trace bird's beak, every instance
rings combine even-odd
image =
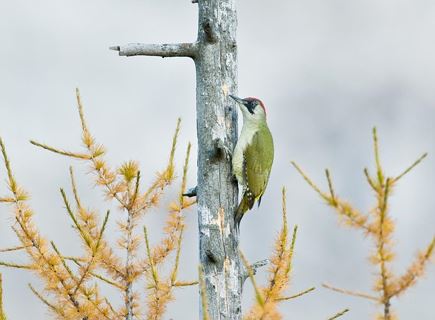
[[[229,96],[236,101],[236,102],[241,104],[244,105],[246,104],[246,101],[243,99],[236,96],[230,94]]]

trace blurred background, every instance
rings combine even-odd
[[[237,4],[239,16],[239,95],[260,97],[268,108],[268,120],[275,139],[276,156],[268,189],[261,206],[245,217],[242,226],[242,248],[251,262],[268,258],[281,223],[281,187],[287,186],[289,223],[299,225],[290,294],[316,285],[317,291],[281,306],[285,319],[325,319],[343,308],[352,309],[343,319],[365,320],[373,319],[377,309],[368,301],[335,293],[319,287],[323,281],[347,289],[370,292],[376,271],[366,260],[373,246],[360,232],[340,227],[335,213],[324,204],[290,165],[291,159],[296,161],[325,189],[324,167],[331,168],[337,193],[367,212],[375,202],[362,171],[366,166],[373,170],[371,127],[378,126],[382,160],[388,174],[397,175],[425,151],[430,157],[399,183],[391,202],[391,213],[397,224],[394,240],[397,256],[394,270],[400,275],[409,266],[417,250],[425,247],[433,237],[435,229],[435,39],[435,2],[426,0],[335,0],[275,1],[239,0]],[[196,169],[195,73],[192,61],[183,58],[119,57],[107,47],[132,42],[160,43],[193,41],[196,36],[197,7],[188,0],[137,1],[85,0],[0,1],[0,133],[6,144],[18,181],[31,193],[36,222],[45,236],[55,241],[62,251],[72,255],[80,253],[80,243],[63,208],[59,187],[69,188],[68,166],[74,164],[81,195],[88,206],[103,211],[116,205],[102,201],[102,191],[95,187],[86,165],[35,148],[27,141],[31,139],[74,150],[80,150],[80,129],[75,100],[75,87],[80,87],[89,125],[97,140],[107,146],[109,162],[115,166],[131,158],[140,161],[144,184],[151,182],[155,172],[165,166],[177,117],[183,119],[176,164],[181,168],[187,142],[192,141],[194,147],[189,174],[189,185],[195,185]],[[25,271],[0,268],[4,278],[5,308],[10,319],[49,319],[47,310],[27,288],[29,282],[40,288],[39,280]],[[435,284],[435,267],[432,263],[425,278],[398,300],[393,300],[393,307],[401,319],[434,319],[433,301]],[[198,259],[196,212],[186,212],[188,222],[180,273],[187,280],[195,279]],[[165,319],[197,319],[198,300],[196,287],[179,290]],[[160,210],[152,210],[145,219],[154,242],[158,241],[165,218],[166,207],[178,191],[178,182],[165,196]],[[9,208],[3,204],[0,208],[0,247],[14,246],[18,242],[10,229],[13,219]],[[1,254],[0,260],[27,262],[23,254]],[[251,285],[247,282],[243,308],[248,308],[253,302]],[[0,194],[7,194],[5,169],[0,168]],[[265,283],[264,270],[260,270],[259,283]],[[111,226],[111,237],[117,238],[116,226]],[[123,217],[118,212],[112,221]]]

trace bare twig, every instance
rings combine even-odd
[[[322,284],[323,287],[333,291],[348,295],[355,296],[367,299],[378,302],[380,302],[380,301],[377,297],[371,296],[371,295],[359,292],[347,290],[331,286],[327,284]]]
[[[301,292],[291,296],[280,298],[276,299],[276,301],[284,301],[294,299],[302,296],[315,290],[315,287],[311,287]]]
[[[21,250],[27,248],[27,247],[31,247],[31,245],[24,246],[20,245],[22,246],[18,246],[2,249],[0,249],[0,253],[15,251]]]
[[[82,160],[89,160],[92,158],[87,154],[77,153],[64,150],[51,147],[45,144],[32,140],[30,140],[30,143],[36,146],[52,152],[55,153],[66,156]]]
[[[296,162],[292,161],[291,163],[304,179],[322,198],[328,202],[329,202],[330,199],[328,195],[321,191],[319,188],[307,175],[299,166]]]
[[[177,281],[172,285],[175,287],[182,287],[198,285],[200,283],[197,281]]]
[[[377,189],[377,188],[375,183],[369,173],[368,169],[366,168],[364,168],[364,173],[366,177],[367,181],[372,188],[376,193]]]
[[[373,136],[374,150],[375,159],[378,182],[378,183],[380,187],[383,187],[384,179],[385,179],[383,171],[380,160],[379,151],[379,143],[378,141],[377,130],[375,126],[372,131]]]
[[[349,309],[344,309],[333,316],[329,318],[328,319],[328,320],[332,320],[336,319],[340,317],[349,311]]]
[[[288,262],[286,270],[286,275],[289,275],[292,269],[293,257],[294,253],[295,243],[297,235],[298,227],[296,224],[293,229],[292,237],[290,245],[288,251],[289,251],[288,256]]]
[[[254,263],[250,266],[250,267],[253,272],[254,276],[256,273],[257,269],[261,268],[261,267],[265,266],[270,263],[270,261],[269,259],[265,259],[263,260],[258,261]]]
[[[159,56],[163,58],[166,57],[189,57],[194,58],[196,54],[197,49],[195,43],[164,44],[150,44],[132,43],[122,46],[116,46],[110,47],[111,50],[118,51],[120,56],[136,56],[140,55],[147,56]]]
[[[34,268],[30,265],[24,265],[13,263],[6,262],[2,261],[0,261],[0,266],[8,267],[12,268],[23,269],[28,269],[30,270]]]
[[[247,260],[241,251],[239,251],[240,256],[245,268],[246,268],[247,272],[255,291],[256,299],[258,303],[261,307],[264,307],[265,301],[262,293],[256,282],[253,271]]]
[[[250,269],[254,275],[256,274],[257,270],[258,269],[269,264],[270,262],[270,260],[269,259],[265,259],[256,262],[251,265],[250,264]],[[243,280],[244,281],[246,281],[249,277],[249,273],[247,269],[246,269],[244,273]]]
[[[35,295],[35,296],[51,309],[53,311],[57,314],[63,316],[65,316],[63,309],[57,307],[46,299],[30,284],[28,284],[28,285],[30,289]]]
[[[413,169],[426,158],[428,154],[426,153],[425,153],[421,156],[412,164],[400,174],[392,180],[394,181],[392,182],[396,182],[399,180]]]
[[[78,210],[82,208],[82,206],[78,193],[75,180],[73,168],[71,165],[70,167],[69,167],[71,184],[74,196]]]
[[[331,172],[327,169],[325,169],[325,173],[328,183],[328,188],[329,186],[331,200],[333,203],[333,205],[336,205],[335,194],[333,187],[332,181],[330,173]]]
[[[0,320],[6,320],[6,316],[4,312],[3,305],[3,288],[2,275],[0,272]]]

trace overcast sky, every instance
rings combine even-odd
[[[320,287],[322,281],[352,290],[371,291],[375,269],[366,261],[373,244],[359,232],[340,227],[336,216],[305,183],[289,164],[294,159],[324,187],[323,169],[328,166],[332,171],[338,193],[366,211],[374,204],[362,170],[366,166],[373,169],[371,130],[376,125],[380,134],[381,157],[388,174],[396,175],[424,152],[429,152],[429,158],[401,181],[391,201],[392,215],[397,224],[394,240],[397,256],[394,270],[401,275],[418,250],[428,244],[435,231],[435,37],[435,2],[428,0],[335,0],[275,1],[239,0],[237,4],[239,15],[239,92],[241,96],[259,96],[268,107],[268,119],[275,141],[275,160],[268,189],[260,207],[246,216],[242,224],[242,248],[252,262],[268,257],[280,224],[280,188],[288,187],[289,223],[299,225],[291,294],[315,285],[318,289],[309,295],[285,304],[282,309],[286,319],[322,320],[347,306],[351,311],[345,319],[361,320],[372,319],[377,309],[367,301],[334,293]],[[106,145],[110,162],[115,165],[132,158],[140,161],[145,183],[151,181],[155,172],[164,166],[177,117],[183,119],[177,162],[181,167],[187,142],[192,140],[194,147],[189,183],[195,185],[196,167],[195,77],[193,63],[187,59],[167,59],[144,57],[121,58],[107,47],[132,42],[192,42],[196,35],[197,8],[187,0],[92,0],[15,0],[0,2],[0,134],[5,141],[18,180],[31,194],[36,221],[42,232],[65,252],[77,253],[80,247],[62,206],[58,187],[68,187],[68,165],[75,165],[81,191],[88,206],[104,210],[112,206],[101,201],[101,190],[93,188],[92,178],[83,164],[38,150],[27,142],[33,139],[76,150],[80,148],[80,129],[75,107],[74,88],[80,86],[89,124],[98,140]],[[4,278],[5,307],[10,319],[48,319],[47,311],[28,290],[27,283],[40,284],[36,278],[22,271],[1,268]],[[392,305],[401,319],[434,319],[433,301],[435,284],[435,268],[432,263],[425,278]],[[193,210],[187,213],[188,226],[180,272],[187,280],[196,278],[197,254],[196,216]],[[165,319],[193,319],[197,317],[198,299],[195,288],[179,292]],[[18,243],[9,227],[13,221],[9,207],[2,205],[0,209],[0,248]],[[156,242],[160,232],[165,211],[154,210],[145,220]],[[7,194],[5,169],[0,169],[0,194]],[[1,255],[0,260],[27,261],[23,255]],[[249,282],[243,304],[247,308],[253,300]],[[177,190],[176,185],[165,198],[166,204]]]

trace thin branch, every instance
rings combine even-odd
[[[31,247],[33,245],[28,245],[24,246],[20,245],[22,246],[18,246],[2,249],[0,249],[0,253],[15,251],[21,250],[27,248],[27,247]]]
[[[197,285],[200,283],[197,281],[192,281],[188,282],[184,281],[177,281],[172,285],[175,287],[183,287]]]
[[[149,44],[135,43],[131,43],[123,46],[116,46],[110,47],[111,50],[118,51],[120,56],[136,56],[140,55],[147,56],[159,56],[163,58],[166,57],[187,57],[194,58],[196,54],[197,50],[196,43],[190,43],[168,44]]]
[[[79,280],[77,281],[76,282],[76,286],[73,294],[76,294],[79,289],[81,289],[81,286],[85,280],[88,274],[90,274],[91,270],[95,263],[97,253],[98,255],[99,253],[99,249],[101,240],[107,224],[110,213],[110,211],[108,210],[105,217],[101,228],[99,234],[95,247],[92,250],[92,254],[90,259],[83,271],[81,276]]]
[[[71,184],[74,196],[78,209],[81,209],[82,207],[82,205],[78,193],[75,180],[73,168],[71,165],[70,167],[69,167]]]
[[[14,195],[16,196],[17,190],[17,184],[11,170],[9,159],[7,155],[5,146],[1,137],[0,138],[0,144],[1,150],[3,157],[5,166],[7,171],[8,177],[8,183],[11,190]]]
[[[180,192],[179,197],[180,207],[183,207],[184,203],[184,195],[186,191],[187,179],[187,175],[189,163],[191,147],[191,143],[189,141],[187,148],[183,170],[182,180]]]
[[[179,133],[181,126],[181,118],[178,118],[177,121],[175,132],[173,136],[172,143],[170,151],[169,160],[166,168],[162,172],[157,174],[157,178],[153,183],[142,196],[145,200],[143,205],[135,211],[140,212],[155,204],[154,203],[153,199],[157,196],[163,191],[164,187],[170,184],[174,178],[174,159]]]
[[[328,202],[330,201],[330,197],[326,194],[320,190],[320,189],[307,175],[296,163],[297,162],[292,161],[291,163],[299,173],[310,186],[325,200]]]
[[[263,260],[258,261],[249,266],[254,276],[255,275],[256,275],[258,269],[269,264],[271,260],[267,259],[263,259]],[[245,281],[249,278],[249,274],[248,270],[245,270],[242,280]]]
[[[364,173],[366,177],[367,181],[373,190],[376,192],[378,191],[375,183],[369,173],[368,169],[366,168],[364,168]]]
[[[328,169],[325,169],[325,173],[328,183],[328,188],[329,186],[331,201],[332,201],[335,206],[336,204],[336,198],[333,186],[331,177],[330,172]]]
[[[208,311],[207,299],[206,292],[206,286],[205,282],[203,269],[201,265],[198,268],[199,277],[200,291],[201,296],[202,314],[202,320],[209,320],[210,318]]]
[[[349,309],[344,309],[333,316],[329,318],[328,319],[328,320],[332,320],[336,319],[340,317],[349,311]]]
[[[296,224],[293,229],[292,237],[290,245],[288,251],[288,262],[286,270],[286,275],[289,275],[292,269],[292,265],[294,252],[296,238],[297,236],[298,227]]]
[[[59,308],[54,305],[42,296],[42,294],[37,291],[31,284],[28,284],[28,285],[31,290],[35,295],[38,298],[46,305],[56,313],[62,316],[65,316],[65,314],[62,308]]]
[[[173,286],[175,285],[178,273],[179,261],[180,260],[181,244],[183,238],[183,234],[184,228],[183,225],[180,230],[178,239],[177,243],[176,256],[173,268],[171,274],[171,285]]]
[[[315,287],[311,287],[301,292],[291,296],[287,297],[279,298],[274,301],[285,301],[297,298],[302,296],[315,290]]]
[[[0,272],[0,320],[6,320],[6,316],[4,312],[3,303],[3,288],[2,275]]]
[[[79,257],[69,256],[63,256],[63,259],[68,260],[75,262],[78,266],[82,266],[78,264],[81,262],[83,263],[88,261],[87,260],[87,259]]]
[[[251,270],[252,270],[254,275],[256,274],[257,269],[258,269],[269,264],[270,262],[270,260],[269,259],[265,259],[256,262],[250,266]]]
[[[83,105],[81,99],[80,91],[79,88],[76,88],[76,94],[77,102],[79,113],[82,129],[83,133],[84,132],[90,133],[89,132],[84,115],[83,108],[84,110]]]
[[[130,211],[132,211],[135,205],[139,191],[140,185],[141,172],[139,171],[137,171],[135,183],[135,187],[133,195],[130,201],[129,208]]]
[[[325,200],[327,204],[335,209],[339,215],[348,219],[348,224],[353,227],[363,228],[367,233],[371,233],[374,231],[367,224],[367,217],[355,209],[349,204],[338,197],[335,192],[333,188],[332,180],[330,175],[329,170],[325,170],[326,177],[328,182],[329,194],[322,191],[294,161],[291,161],[292,164],[300,174],[303,178],[311,187],[314,190],[319,194],[321,198]]]
[[[380,302],[380,300],[378,298],[364,293],[352,291],[334,287],[327,284],[322,284],[323,287],[336,292],[349,295],[363,298],[378,302]]]
[[[89,302],[92,303],[96,310],[101,314],[107,319],[110,319],[101,308],[98,301],[92,300],[86,289],[82,285],[86,276],[89,272],[89,268],[93,262],[93,259],[89,262],[87,266],[80,279],[77,278],[67,264],[65,260],[53,241],[51,241],[51,245],[58,256],[61,260],[63,266],[68,273],[71,278],[76,284],[76,286],[72,293],[69,293],[69,289],[67,294],[71,297],[76,297],[79,290],[81,291]],[[104,222],[101,233],[104,231],[105,223],[107,223],[108,215],[110,213],[107,213],[106,218]],[[82,320],[88,319],[86,316]],[[93,254],[92,258],[95,256]]]
[[[119,318],[119,314],[114,308],[107,298],[104,298],[104,300],[106,303],[108,307],[109,307],[113,314],[118,316]]]
[[[156,288],[158,287],[158,283],[159,281],[158,276],[154,263],[151,253],[148,235],[147,229],[144,225],[144,229],[143,227],[145,241],[147,254],[148,259],[151,270],[152,277]]]
[[[89,248],[92,248],[92,241],[90,238],[89,234],[85,232],[77,220],[77,219],[70,205],[65,192],[62,188],[60,188],[60,192],[68,214],[73,221],[76,228],[84,241]]]
[[[99,274],[93,272],[89,272],[89,274],[96,278],[97,278],[108,284],[113,286],[121,290],[125,290],[125,287]],[[69,260],[74,262],[77,266],[82,267],[82,264],[79,262],[87,262],[80,258],[70,257],[65,256],[63,257],[65,260]]]
[[[68,273],[72,280],[77,281],[77,280],[71,269],[70,269],[62,255],[57,247],[53,241],[50,242],[53,249],[56,253],[65,269]],[[75,296],[76,292],[75,292],[71,295]]]
[[[392,182],[396,183],[395,182],[399,180],[413,169],[427,157],[428,153],[425,153],[421,156],[412,164],[400,174],[395,178],[394,177]]]
[[[28,269],[30,270],[34,268],[30,265],[23,265],[12,263],[1,261],[0,262],[0,266],[8,267],[12,268],[23,269]]]
[[[83,160],[89,160],[92,158],[87,154],[77,153],[51,147],[45,144],[32,140],[30,140],[30,143],[36,146],[52,152],[55,153],[66,156]]]
[[[417,255],[416,259],[411,265],[405,273],[405,274],[400,277],[396,280],[396,287],[395,291],[390,296],[398,296],[401,294],[417,282],[418,278],[424,274],[425,269],[431,258],[434,252],[435,246],[435,237],[433,237],[432,240],[428,246],[425,251],[421,252]]]
[[[239,251],[240,257],[247,271],[249,277],[254,288],[255,293],[258,304],[263,308],[265,304],[265,301],[260,289],[257,284],[254,276],[253,271],[247,260],[241,251]]]
[[[390,315],[391,286],[389,282],[391,277],[388,267],[388,263],[391,259],[392,255],[388,248],[389,233],[391,233],[391,228],[388,227],[388,219],[387,215],[388,211],[388,200],[390,193],[391,178],[387,178],[385,182],[385,188],[380,179],[379,183],[380,187],[378,191],[378,208],[379,214],[378,229],[379,231],[376,236],[378,261],[380,272],[380,281],[381,287],[376,287],[382,289],[383,298],[382,299],[382,303],[384,306],[384,318],[387,320],[391,320]]]
[[[383,171],[380,160],[379,151],[379,144],[376,127],[374,127],[372,131],[373,137],[374,150],[376,167],[377,173],[378,182],[380,187],[382,187],[384,182],[384,176]]]
[[[55,276],[64,289],[67,296],[77,312],[81,312],[81,308],[77,300],[72,296],[66,283],[64,279],[59,275],[59,271],[57,270],[56,265],[53,260],[51,255],[47,257],[45,252],[41,246],[40,241],[35,241],[26,227],[17,215],[16,220],[20,226],[25,238],[32,242],[34,248],[36,249],[39,256],[38,258],[42,259],[42,262],[48,267],[50,272]],[[18,232],[17,235],[21,238]]]

